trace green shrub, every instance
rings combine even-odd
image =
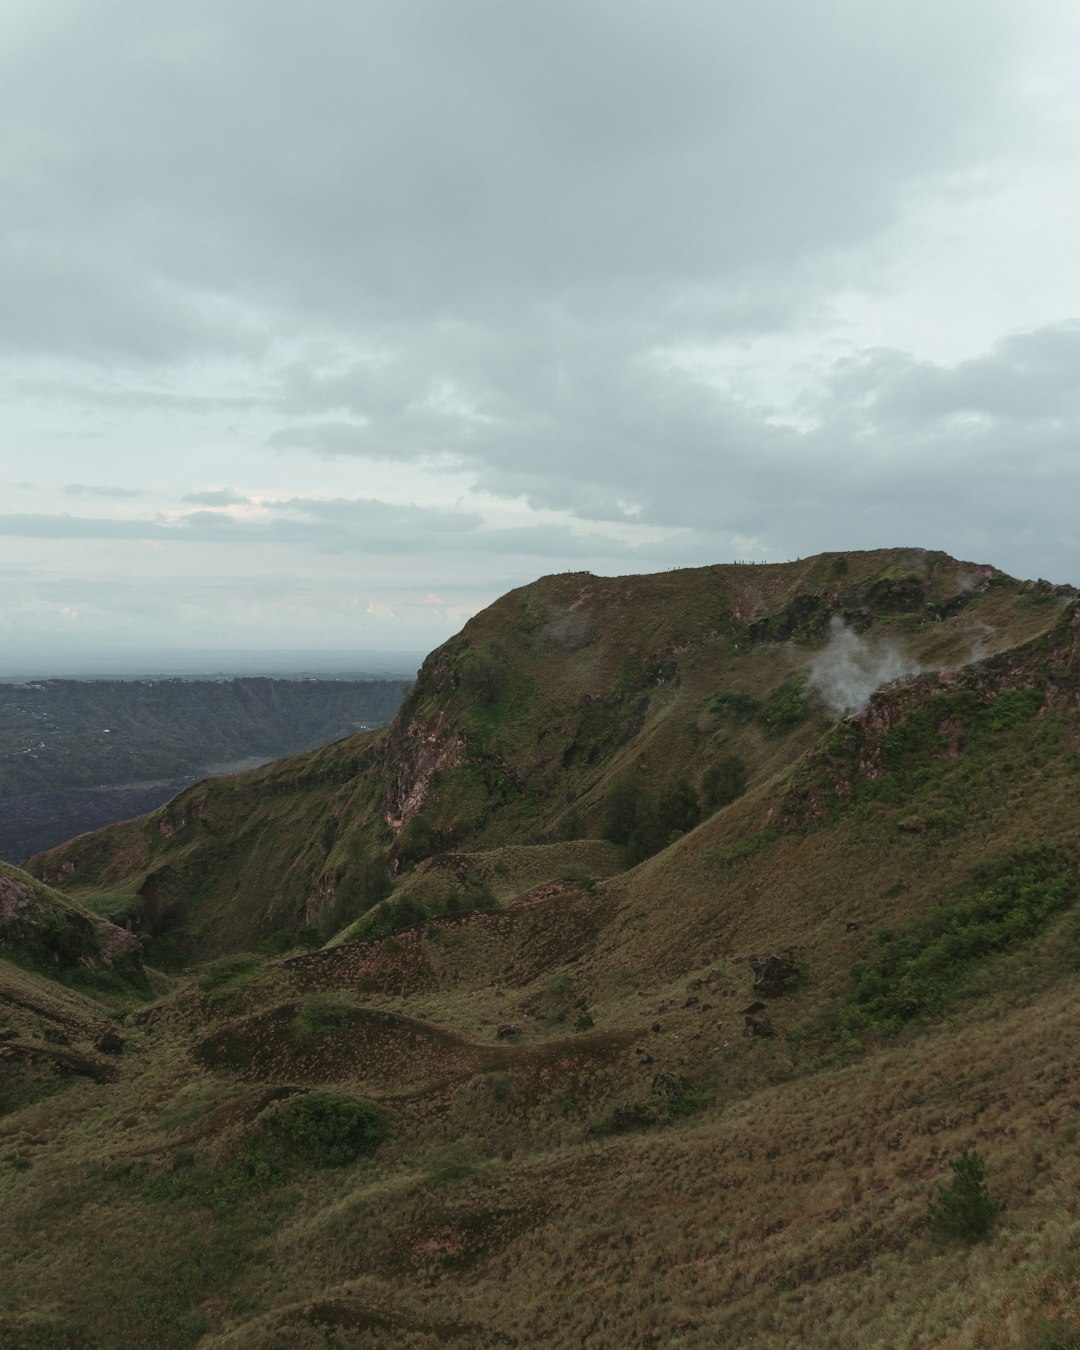
[[[505,686],[507,673],[504,652],[500,644],[494,642],[487,647],[470,652],[462,661],[459,671],[460,686],[481,705],[490,706],[497,702]]]
[[[807,719],[809,712],[805,699],[806,671],[800,671],[788,676],[769,696],[759,713],[759,721],[766,730],[773,732],[782,732],[790,729]]]
[[[885,928],[878,933],[876,959],[864,968],[855,968],[856,988],[850,999],[856,1023],[895,1033],[911,1019],[940,1012],[951,999],[958,983],[978,962],[1033,938],[1057,912],[1076,902],[1077,886],[1074,870],[1050,848],[1033,848],[1022,851],[1006,862],[987,866],[976,873],[974,891],[944,907],[932,920],[902,935]]]
[[[230,992],[240,990],[251,980],[259,967],[259,957],[249,954],[239,954],[220,957],[208,963],[202,970],[198,979],[199,989],[209,993]]]
[[[582,1008],[579,1012],[574,1022],[573,1027],[574,1031],[580,1033],[593,1028],[595,1024],[593,1017],[586,1008]]]
[[[342,1028],[347,1022],[352,1011],[349,1005],[330,997],[321,997],[312,1000],[299,1012],[294,1020],[294,1026],[300,1035],[307,1038],[316,1038],[333,1034]]]
[[[361,1155],[373,1153],[388,1135],[383,1116],[372,1105],[335,1093],[313,1092],[291,1098],[265,1119],[266,1130],[270,1138],[296,1159],[320,1167],[346,1165]]]
[[[606,797],[603,810],[603,833],[606,838],[627,848],[627,862],[633,865],[659,852],[677,837],[695,826],[701,818],[701,805],[696,791],[684,776],[656,793],[647,792],[630,774],[616,782]]]
[[[746,763],[738,755],[726,755],[714,763],[706,770],[701,783],[703,801],[707,811],[713,812],[731,803],[745,792],[749,777]]]
[[[949,1164],[953,1174],[950,1183],[939,1190],[937,1197],[930,1202],[928,1209],[928,1221],[931,1228],[944,1236],[957,1237],[973,1243],[987,1235],[997,1208],[991,1198],[985,1180],[985,1164],[976,1151],[965,1151],[959,1159]]]

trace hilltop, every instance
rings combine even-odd
[[[1080,601],[1076,592],[921,550],[885,550],[755,566],[720,566],[613,580],[566,573],[509,593],[429,657],[391,725],[255,771],[194,786],[157,812],[44,853],[5,883],[52,914],[59,906],[143,957],[117,987],[78,985],[48,944],[5,946],[0,985],[21,1020],[7,1041],[31,1067],[7,1093],[0,1122],[5,1252],[0,1337],[15,1345],[148,1343],[181,1346],[484,1345],[875,1346],[1077,1345],[1077,1100],[1072,1060],[1080,964],[1077,837],[1080,760]],[[928,1202],[966,1148],[983,1156],[997,1212],[989,1239],[972,1247],[928,1229]],[[124,1045],[99,1080],[49,1060],[47,1030],[64,1026],[73,1052],[94,1061],[102,1016],[111,1016]]]

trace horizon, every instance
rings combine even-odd
[[[0,683],[20,683],[52,679],[113,679],[148,680],[169,678],[200,679],[269,677],[274,678],[347,678],[412,679],[427,653],[404,650],[351,650],[142,648],[128,647],[25,653],[14,659],[0,658]]]

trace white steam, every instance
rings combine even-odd
[[[885,684],[920,673],[922,667],[891,642],[870,642],[861,636],[835,615],[830,622],[829,642],[809,666],[807,688],[816,693],[832,715],[838,718],[860,712],[867,706],[871,695]]]

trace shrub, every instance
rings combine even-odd
[[[952,999],[961,980],[979,962],[1024,943],[1038,934],[1056,913],[1075,903],[1077,892],[1076,876],[1067,860],[1050,848],[1035,847],[1019,851],[1011,859],[983,866],[974,877],[977,889],[945,906],[928,921],[905,934],[884,928],[878,932],[875,959],[867,967],[856,969],[856,987],[848,1002],[856,1009],[855,1022],[894,1033],[913,1018],[940,1012]]]
[[[958,1237],[970,1242],[976,1241],[985,1236],[990,1228],[996,1209],[985,1182],[985,1164],[976,1151],[965,1151],[959,1159],[949,1164],[953,1174],[950,1184],[940,1189],[936,1198],[929,1203],[928,1222],[933,1230],[945,1236]]]
[[[291,1098],[265,1120],[269,1136],[296,1158],[317,1166],[338,1166],[348,1164],[361,1155],[373,1153],[387,1136],[387,1127],[381,1114],[370,1105],[336,1093],[310,1093]]]
[[[702,791],[705,807],[708,811],[713,812],[731,803],[745,792],[748,782],[748,771],[745,763],[738,755],[726,755],[717,761],[707,769],[702,779]]]
[[[627,860],[633,865],[657,853],[681,834],[693,828],[701,818],[701,807],[697,793],[686,778],[682,777],[656,794],[649,793],[629,775],[617,781],[605,799],[603,837],[627,847]]]
[[[460,686],[482,706],[490,706],[497,702],[503,690],[506,679],[506,670],[504,653],[500,644],[494,642],[485,648],[472,651],[462,661],[459,672]]]
[[[305,1038],[315,1038],[333,1034],[342,1028],[347,1022],[351,1013],[349,1005],[330,997],[324,996],[310,1001],[298,1014],[294,1020],[294,1025],[298,1033]]]

